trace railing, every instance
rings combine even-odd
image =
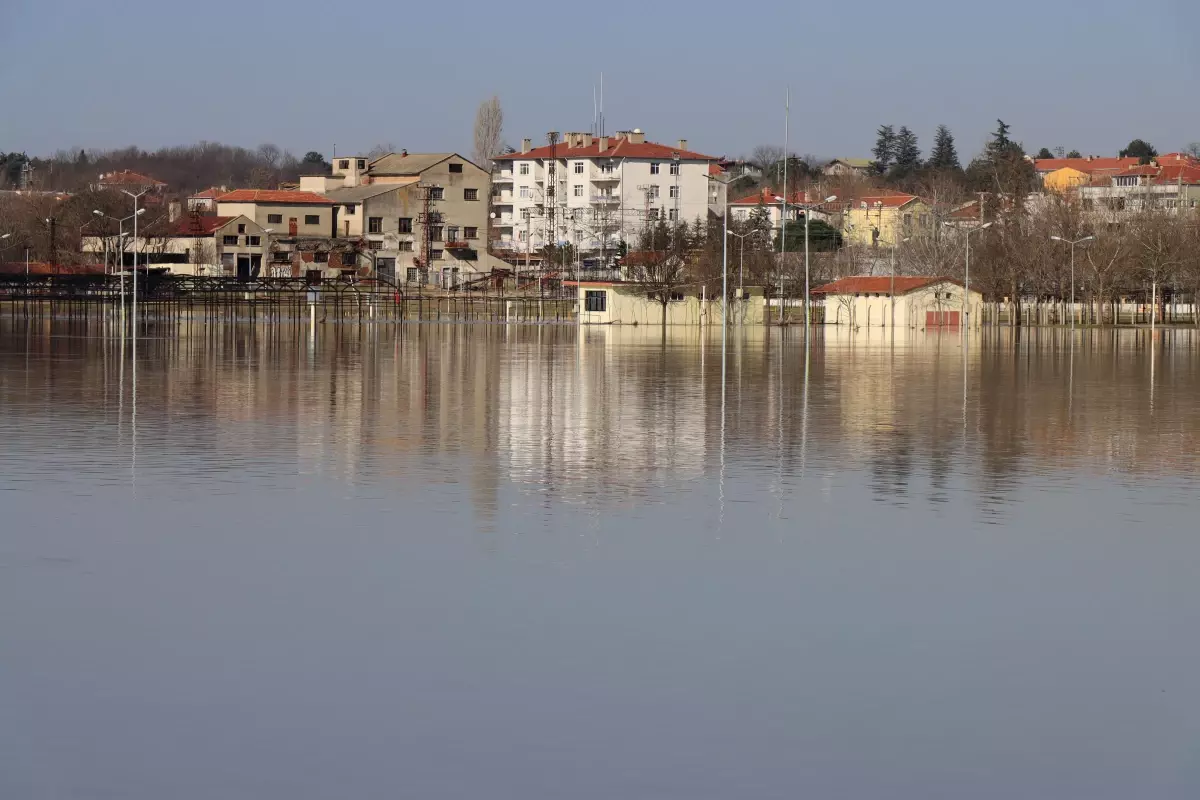
[[[620,181],[620,173],[614,170],[614,171],[593,170],[591,176],[591,180],[597,182]]]
[[[606,205],[614,205],[619,203],[621,199],[617,196],[611,195],[593,195],[590,199],[591,204]]]

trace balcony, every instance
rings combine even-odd
[[[594,169],[591,174],[590,181],[599,183],[616,182],[620,181],[620,174],[617,170],[609,171]]]
[[[620,197],[615,195],[593,195],[590,199],[591,205],[606,206],[617,206],[620,202]]]
[[[514,175],[512,171],[496,172],[492,173],[492,183],[512,183],[514,180]]]

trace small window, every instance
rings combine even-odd
[[[398,229],[399,233],[412,233],[413,229],[412,218],[398,218]]]
[[[433,249],[431,252],[431,258],[434,260],[439,260],[443,258],[443,249]]]
[[[583,185],[573,185],[573,197],[583,197]]]
[[[238,224],[237,229],[238,234],[245,234],[246,230],[246,224]]]
[[[329,259],[329,252],[315,252],[314,255],[314,263],[328,263]]]
[[[670,297],[670,302],[680,302],[684,300],[684,294],[680,292],[671,292]]]
[[[529,199],[531,196],[530,187],[523,185],[519,187],[519,197],[523,199]]]
[[[360,170],[364,170],[366,167],[366,161],[360,158],[357,163],[357,168]]]
[[[305,225],[320,225],[320,219],[319,215],[305,215]]]
[[[268,224],[282,224],[283,220],[282,214],[267,214],[267,220]]]
[[[574,162],[574,174],[584,174],[585,167],[584,166],[584,162]]]
[[[239,237],[235,235],[224,235],[223,238],[223,245],[228,246],[237,246],[239,243]]]
[[[444,199],[444,189],[441,187],[430,187],[430,199],[432,200],[439,201]]]
[[[357,251],[351,251],[347,252],[340,253],[340,258],[342,266],[355,266],[357,262]]]
[[[344,206],[344,210],[346,215],[353,215],[356,213],[354,204],[348,204]]]
[[[669,194],[670,198],[679,198],[679,187],[674,185],[669,187]]]
[[[252,235],[247,237],[247,246],[257,247],[261,245],[261,241],[260,236]]]
[[[373,250],[379,250],[384,249],[384,241],[376,239],[372,239],[368,241],[368,249]]]
[[[349,159],[343,159],[339,161],[339,169],[345,170],[349,169],[349,163],[350,165]]]
[[[660,197],[660,189],[659,185],[655,184],[649,186],[649,197],[652,199],[656,199]]]
[[[456,226],[448,226],[446,235],[448,241],[453,242],[459,241],[458,234],[460,229]]]
[[[449,166],[449,173],[463,173],[463,165],[460,163],[450,163]]]
[[[650,166],[650,174],[655,175],[659,174],[660,164],[655,162],[651,162],[649,166]]]
[[[443,241],[444,233],[444,227],[440,225],[430,226],[430,234],[429,234],[431,241]]]
[[[671,163],[670,172],[671,175],[680,175],[680,164],[677,162]]]
[[[529,163],[521,163],[519,166],[519,175],[530,175]]]
[[[464,189],[464,201],[478,201],[478,189],[472,188]]]
[[[401,252],[413,252],[414,248],[414,243],[411,241],[400,241],[397,249]]]
[[[606,311],[607,295],[607,291],[601,290],[585,290],[585,311],[602,313]]]
[[[410,283],[423,283],[424,281],[423,271],[419,268],[408,268],[406,271],[406,281]]]
[[[382,217],[370,217],[368,220],[368,233],[382,233]]]
[[[473,240],[478,239],[478,227],[464,227],[464,236],[466,240]]]

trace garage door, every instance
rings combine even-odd
[[[926,328],[942,328],[947,327],[956,328],[960,325],[959,311],[927,311],[926,320]]]

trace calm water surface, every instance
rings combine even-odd
[[[984,333],[963,345],[957,335],[820,334],[806,355],[801,331],[733,335],[723,364],[720,340],[685,331],[469,326],[293,329],[180,328],[131,345],[81,329],[3,325],[0,338],[0,797],[42,800],[421,798],[1194,798],[1200,795],[1200,533],[1196,499],[1200,430],[1200,338],[1190,333]]]

